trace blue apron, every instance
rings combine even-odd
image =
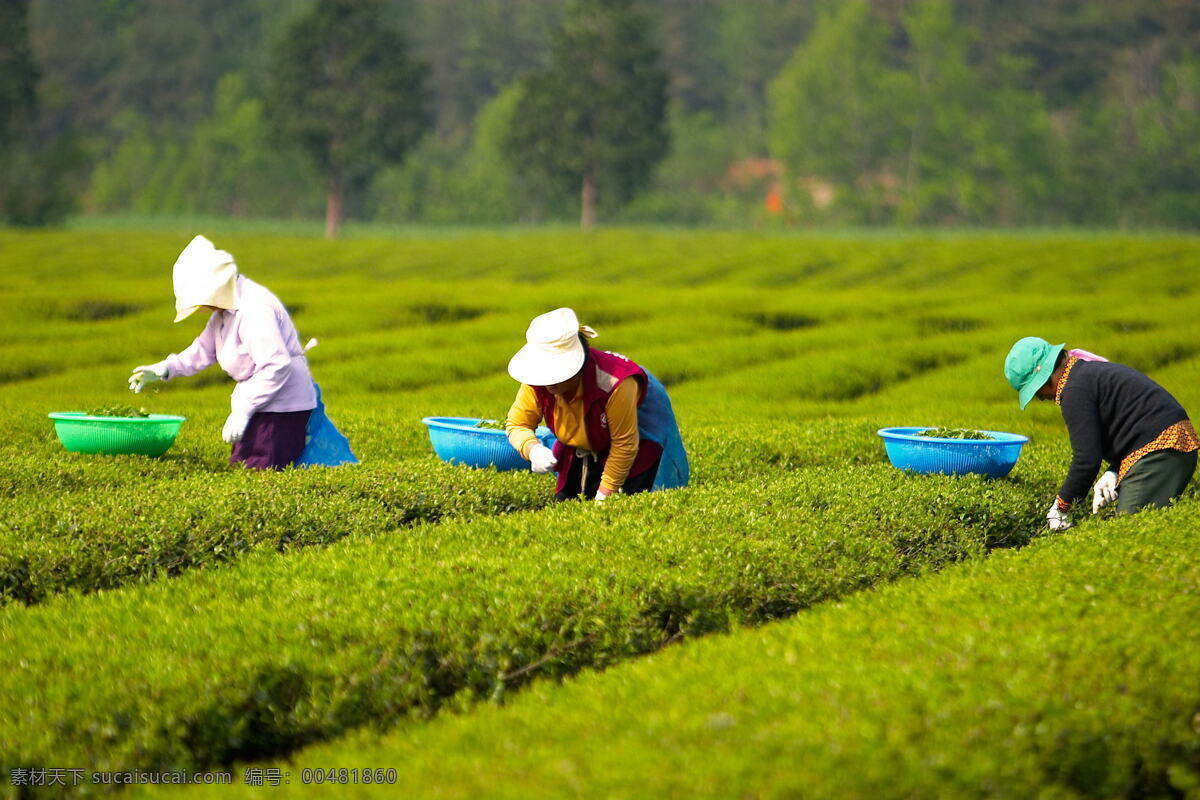
[[[647,378],[647,395],[637,409],[639,433],[640,437],[658,443],[663,451],[653,486],[653,490],[680,488],[689,485],[690,469],[674,413],[665,388],[657,378],[643,368]]]
[[[317,400],[317,404],[311,413],[307,424],[305,449],[295,462],[295,466],[337,466],[360,463],[351,450],[347,437],[341,434],[326,414],[320,388],[314,381]]]

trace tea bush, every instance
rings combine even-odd
[[[349,535],[377,535],[416,524],[453,517],[504,513],[541,507],[550,500],[548,481],[531,475],[502,475],[490,470],[455,470],[448,465],[413,460],[395,465],[401,473],[369,466],[358,470],[292,470],[281,476],[242,471],[229,475],[189,476],[185,481],[160,475],[152,493],[143,486],[95,487],[95,475],[88,475],[90,486],[63,496],[40,487],[13,500],[0,524],[0,601],[35,603],[58,591],[88,592],[175,574],[194,567],[225,563],[255,549],[285,550],[330,543]],[[60,482],[70,481],[70,473],[54,477]]]
[[[533,677],[560,676],[655,650],[673,641],[775,618],[904,575],[919,574],[982,555],[989,546],[1025,543],[1041,523],[1037,509],[1014,484],[939,477],[916,479],[879,465],[783,473],[754,485],[720,486],[619,499],[607,507],[571,503],[541,512],[414,526],[397,535],[359,538],[284,558],[259,552],[224,570],[205,570],[125,591],[52,599],[34,608],[0,608],[0,723],[5,731],[0,769],[54,762],[153,768],[213,765],[276,754],[367,722],[383,723],[474,698],[495,698]]]
[[[178,574],[194,567],[226,564],[255,549],[282,551],[334,542],[346,536],[379,535],[420,523],[541,508],[551,500],[552,480],[542,476],[457,468],[429,458],[409,458],[339,470],[314,469],[265,474],[223,467],[216,453],[212,462],[116,457],[94,464],[86,457],[66,458],[49,470],[36,453],[13,461],[0,474],[0,497],[7,497],[5,515],[0,520],[0,602],[36,603],[58,592],[88,592]],[[692,463],[705,475],[701,483],[734,484],[766,480],[776,472],[811,468],[887,463],[872,423],[864,421],[831,421],[821,424],[759,422],[740,426],[738,437],[723,436],[723,426],[701,425],[691,427]],[[1023,486],[1040,482],[1052,493],[1053,467],[1037,454],[1027,454],[1009,482]]]
[[[1200,561],[1179,556],[1200,548],[1200,505],[1193,499],[1175,509],[1080,529],[1042,540],[1034,547],[828,603],[788,621],[686,645],[597,675],[588,673],[563,685],[539,684],[503,708],[486,708],[381,735],[370,730],[300,752],[278,766],[290,774],[290,786],[136,793],[141,796],[202,797],[304,796],[301,767],[336,770],[386,765],[398,776],[396,785],[336,785],[339,797],[618,797],[1193,797],[1199,787],[1200,636],[1194,622],[1200,611]]]

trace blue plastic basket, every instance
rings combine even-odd
[[[1024,436],[1004,432],[982,431],[994,438],[990,440],[966,440],[919,436],[915,434],[932,426],[922,427],[893,427],[880,429],[878,433],[884,440],[888,457],[895,468],[924,474],[933,473],[960,475],[975,473],[991,478],[1005,477],[1016,464],[1023,446],[1029,439]]]
[[[437,456],[444,461],[476,467],[493,467],[499,471],[527,469],[529,464],[509,443],[504,431],[475,427],[481,418],[437,417],[426,417],[421,421],[428,426],[431,443]],[[556,440],[550,429],[540,425],[535,433],[545,446],[552,448]]]

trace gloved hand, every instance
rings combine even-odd
[[[595,495],[594,501],[597,503],[602,503],[611,495],[607,493],[602,489],[598,489]]]
[[[541,444],[534,444],[530,449],[529,454],[531,465],[531,469],[534,473],[541,474],[546,474],[553,470],[557,465],[557,461],[550,449]]]
[[[1073,524],[1070,518],[1069,513],[1060,509],[1056,500],[1052,505],[1047,514],[1047,522],[1051,531],[1064,531],[1070,528]]]
[[[251,417],[237,411],[233,411],[227,418],[222,431],[222,438],[226,443],[235,444],[243,438],[246,429]]]
[[[1093,496],[1092,513],[1096,514],[1107,505],[1117,500],[1118,494],[1117,489],[1118,477],[1117,473],[1110,470],[1104,473],[1093,487]]]
[[[156,381],[165,380],[168,376],[168,370],[165,360],[154,364],[135,367],[129,379],[129,389],[137,394],[148,385]]]

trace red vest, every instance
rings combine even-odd
[[[639,365],[623,356],[590,348],[582,373],[585,428],[589,442],[603,465],[606,461],[611,442],[606,411],[607,401],[620,383],[631,377],[639,382],[639,405],[645,400],[647,380],[645,372]],[[632,477],[653,466],[662,451],[661,445],[643,438],[629,473]],[[558,491],[562,491],[575,457],[575,449],[558,441],[553,451],[558,463]],[[543,387],[534,387],[539,409],[549,428],[557,433],[554,415],[556,397]]]

